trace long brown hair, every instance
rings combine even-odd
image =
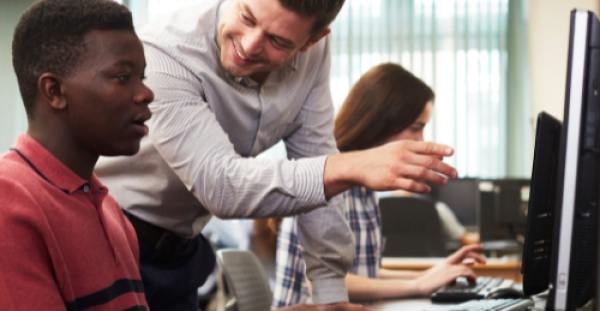
[[[433,90],[422,81],[399,65],[390,63],[385,63],[372,68],[360,78],[351,90],[335,120],[335,126],[334,135],[336,139],[338,149],[343,152],[368,149],[380,145],[389,138],[401,132],[415,122],[429,101],[433,101],[435,96]],[[282,219],[278,218],[270,218],[267,224],[276,235]]]
[[[431,88],[418,78],[398,64],[386,63],[374,67],[364,74],[352,88],[336,118],[334,134],[338,148],[342,152],[368,149],[381,144],[390,137],[401,132],[415,122],[429,101],[434,100],[434,93]]]

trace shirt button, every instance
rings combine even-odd
[[[83,187],[83,191],[87,193],[88,192],[90,188],[88,184],[85,184]]]

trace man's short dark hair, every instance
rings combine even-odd
[[[93,30],[113,30],[134,31],[131,12],[124,6],[110,0],[40,0],[23,13],[18,22],[14,32],[12,47],[12,57],[13,65],[18,81],[21,94],[28,117],[33,118],[33,108],[37,90],[37,81],[43,73],[51,72],[59,76],[65,77],[76,72],[85,59],[86,47],[84,38],[87,33]]]
[[[327,29],[336,17],[343,5],[345,0],[279,0],[283,7],[302,16],[309,17],[316,17],[311,31],[311,37],[317,36]]]

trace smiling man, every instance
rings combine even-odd
[[[329,25],[341,9],[344,0],[220,0],[188,7],[150,24],[140,32],[148,63],[148,83],[155,92],[156,100],[150,107],[153,113],[149,134],[143,139],[140,153],[132,158],[102,158],[96,172],[111,189],[137,231],[141,250],[141,272],[151,310],[195,310],[196,291],[214,267],[214,254],[200,232],[212,215],[222,218],[259,218],[298,215],[299,238],[312,286],[313,302],[325,304],[348,301],[345,278],[354,256],[352,235],[344,217],[344,201],[336,195],[358,184],[377,190],[399,189],[427,192],[428,187],[413,180],[420,179],[442,185],[447,181],[435,171],[454,178],[457,172],[440,159],[453,153],[450,147],[430,143],[400,142],[377,149],[338,155],[333,133],[333,109],[329,85],[330,53]],[[255,159],[257,155],[282,139],[285,143],[289,160]]]

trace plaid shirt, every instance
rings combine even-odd
[[[356,275],[377,279],[381,263],[382,243],[380,213],[375,193],[371,190],[357,185],[343,194],[348,205],[345,215],[354,234],[356,249],[352,267],[349,272]],[[306,283],[304,261],[301,255],[301,247],[298,241],[295,217],[284,218],[279,230],[278,237],[276,259],[276,286],[273,294],[272,309],[304,303],[311,303]]]

